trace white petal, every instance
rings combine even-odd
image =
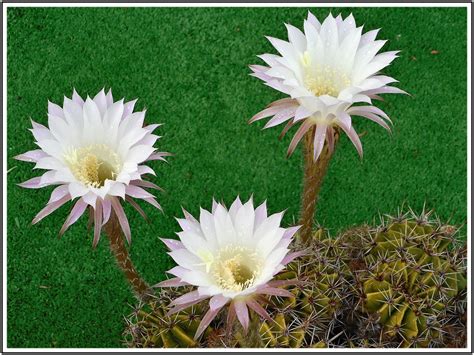
[[[186,249],[177,249],[168,253],[178,265],[183,267],[189,270],[193,270],[204,271],[204,267],[200,258],[199,258]]]
[[[125,159],[127,162],[131,162],[137,164],[138,164],[146,160],[156,149],[152,147],[145,145],[139,145],[132,147],[129,151]]]
[[[90,190],[81,183],[77,182],[73,182],[68,185],[69,192],[71,196],[71,199],[76,199],[74,198],[82,196],[90,192],[88,191]]]

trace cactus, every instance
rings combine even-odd
[[[170,317],[166,315],[170,301],[191,290],[190,288],[162,289],[152,302],[140,305],[129,318],[126,334],[127,345],[133,347],[205,347],[276,348],[375,347],[466,347],[466,249],[460,247],[456,239],[458,229],[429,218],[429,212],[420,216],[405,214],[386,218],[380,227],[358,226],[332,239],[328,232],[321,228],[314,232],[311,242],[304,245],[293,244],[295,251],[304,248],[306,253],[293,261],[275,278],[281,280],[299,279],[298,285],[284,286],[295,296],[286,298],[268,297],[265,308],[272,320],[262,319],[255,314],[251,314],[249,331],[245,333],[238,321],[227,330],[225,311],[214,320],[198,341],[193,339],[197,327],[207,308],[205,304],[198,304]]]
[[[352,270],[357,302],[356,312],[351,315],[355,331],[355,338],[350,341],[354,346],[423,347],[442,347],[446,341],[444,328],[450,323],[456,308],[460,306],[456,299],[461,298],[466,287],[465,260],[459,253],[459,249],[455,244],[456,231],[453,227],[441,225],[438,221],[430,221],[428,213],[418,216],[405,214],[389,218],[383,226],[375,229],[360,229],[348,231],[341,238],[341,242],[348,252],[346,262]]]
[[[153,347],[176,348],[185,348],[206,346],[205,342],[193,340],[194,335],[205,312],[205,310],[199,305],[192,306],[176,314],[171,315],[167,315],[169,301],[173,298],[172,293],[177,292],[170,290],[161,290],[159,297],[148,303],[140,303],[126,321],[127,325],[126,329],[124,333],[127,347],[144,348]],[[214,336],[214,329],[209,327],[203,337],[203,339]]]

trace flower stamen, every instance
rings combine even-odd
[[[313,70],[308,69],[304,81],[304,86],[316,96],[329,95],[335,97],[345,88],[351,86],[351,81],[347,75],[343,72],[326,65],[319,65]]]
[[[90,187],[99,188],[103,186],[106,180],[115,180],[122,164],[119,157],[111,148],[104,144],[94,144],[85,147],[77,148],[71,148],[64,156],[65,161],[67,162],[73,175],[81,182]]]
[[[261,271],[261,264],[256,254],[246,248],[238,246],[229,246],[219,252],[219,254],[212,266],[214,276],[218,285],[223,289],[230,291],[241,291],[252,286],[259,275]]]

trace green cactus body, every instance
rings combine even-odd
[[[438,224],[405,219],[403,220],[391,220],[386,227],[375,231],[369,231],[367,235],[359,235],[359,241],[355,241],[355,236],[346,246],[359,249],[359,265],[363,266],[354,272],[364,299],[359,310],[362,314],[367,313],[375,317],[377,323],[381,325],[383,341],[394,346],[440,346],[443,342],[442,324],[449,318],[449,311],[455,297],[467,287],[462,262],[454,261],[449,247],[453,240],[452,236],[441,232]]]
[[[245,333],[238,321],[226,326],[227,311],[223,311],[211,324],[197,341],[193,337],[208,307],[206,301],[170,316],[166,315],[170,301],[188,292],[192,288],[162,289],[155,300],[138,308],[129,318],[126,333],[127,345],[131,347],[165,347],[316,348],[339,347],[466,347],[466,248],[460,248],[456,242],[456,228],[427,220],[426,215],[420,216],[389,218],[382,226],[373,229],[367,226],[353,228],[335,238],[330,238],[326,230],[318,229],[309,243],[292,246],[296,250],[304,249],[307,253],[291,262],[282,273],[275,276],[276,280],[298,280],[297,284],[284,286],[294,297],[270,297],[261,300],[271,319],[263,319],[251,311],[249,329]]]

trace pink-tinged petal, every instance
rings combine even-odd
[[[305,120],[300,126],[296,133],[295,134],[289,146],[287,153],[287,157],[288,157],[293,153],[296,148],[297,145],[303,137],[314,124],[314,123],[309,120]]]
[[[45,186],[40,183],[41,181],[41,176],[37,177],[35,177],[24,182],[17,184],[19,186],[24,188],[35,189],[40,188]]]
[[[271,102],[268,106],[267,104],[267,108],[271,107],[275,107],[278,106],[284,108],[290,108],[288,107],[293,106],[297,107],[299,104],[297,100],[290,98],[284,98]]]
[[[363,155],[362,144],[361,145],[360,138],[352,126],[350,130],[346,130],[345,127],[341,126],[340,126],[350,139],[356,148],[357,152],[362,159]]]
[[[209,304],[211,310],[216,310],[221,308],[227,304],[229,301],[231,299],[222,295],[215,295],[210,299]]]
[[[388,115],[383,111],[377,107],[373,106],[355,106],[348,109],[347,112],[352,115],[357,115],[360,113],[372,113],[380,116],[391,122],[391,121]]]
[[[149,198],[144,198],[143,200],[147,202],[153,206],[161,211],[163,211],[163,210],[161,206],[156,200],[155,198],[151,197]]]
[[[314,137],[314,144],[313,142],[314,148],[314,152],[313,157],[314,161],[317,161],[323,149],[324,144],[326,139],[327,126],[323,124],[317,124],[316,129]]]
[[[65,118],[64,115],[63,109],[60,106],[49,101],[48,102],[48,114],[61,118]]]
[[[272,66],[277,65],[280,63],[276,59],[280,57],[279,56],[274,54],[270,54],[266,53],[267,54],[257,55],[257,57],[263,60],[267,65]]]
[[[126,197],[126,201],[129,202],[146,221],[149,222],[149,220],[146,214],[143,210],[131,197],[127,196]]]
[[[372,99],[381,101],[385,101],[381,96],[374,94],[368,94],[367,96]]]
[[[293,107],[291,108],[285,109],[279,112],[271,119],[265,124],[264,129],[276,126],[288,120],[294,116],[295,114],[296,109],[297,108]]]
[[[137,101],[137,99],[135,99],[125,103],[124,106],[122,118],[123,119],[125,118],[134,112],[133,111],[135,105]]]
[[[82,198],[84,201],[85,202],[93,208],[95,208],[96,203],[98,196],[94,193],[91,191],[89,191],[89,192],[82,196]]]
[[[294,234],[302,227],[299,225],[297,226],[293,226],[286,229],[283,235],[282,239],[289,239],[293,238]]]
[[[237,214],[237,213],[243,205],[241,201],[240,196],[237,196],[237,197],[231,205],[229,209],[229,213],[233,221],[234,220]],[[217,207],[216,205],[216,208],[213,207],[212,213],[214,213]]]
[[[253,310],[259,315],[263,318],[270,322],[272,321],[272,319],[265,309],[256,301],[253,299],[247,299],[246,302],[247,306],[251,308]]]
[[[411,95],[405,91],[400,89],[396,87],[387,86],[387,87],[378,88],[378,89],[371,90],[364,92],[366,95],[381,94],[393,93],[394,94],[402,94]]]
[[[364,117],[378,124],[384,128],[389,132],[391,133],[391,130],[387,123],[381,118],[378,116],[372,113],[368,112],[361,112],[357,113],[351,113],[362,117]]]
[[[380,30],[381,29],[376,29],[367,32],[362,35],[361,38],[359,45],[359,48],[368,43],[373,42],[376,38],[377,35]]]
[[[153,169],[148,166],[144,165],[140,165],[142,166],[138,166],[138,172],[140,175],[144,175],[149,174],[156,176],[156,174]]]
[[[151,125],[144,126],[143,129],[147,130],[150,134],[152,132],[157,128],[159,127],[163,124],[149,124]]]
[[[182,209],[183,213],[186,219],[194,223],[200,224],[199,223],[199,221],[198,221],[187,211],[183,208]]]
[[[96,205],[94,212],[94,233],[93,244],[93,248],[96,248],[100,238],[100,234],[102,227],[102,221],[103,217],[102,204],[98,199]]]
[[[36,162],[40,160],[40,159],[48,156],[45,152],[40,149],[35,149],[37,150],[32,150],[14,157],[13,158],[17,160],[28,162]]]
[[[307,254],[307,251],[297,251],[299,252],[294,252],[287,255],[285,257],[281,262],[282,265],[285,265],[291,262],[295,259],[299,257]]]
[[[255,213],[254,227],[254,231],[258,230],[257,229],[261,224],[267,217],[267,210],[266,201],[264,201],[261,205],[256,208]]]
[[[112,209],[111,205],[111,201],[109,199],[105,199],[102,203],[103,215],[103,225],[105,225],[109,220],[111,213],[111,209]]]
[[[337,119],[340,126],[344,126],[345,130],[350,130],[350,129],[352,125],[352,120],[351,116],[347,113],[346,112],[342,112],[338,115]]]
[[[267,70],[270,68],[262,65],[249,65],[249,68],[255,73],[268,71]]]
[[[312,112],[303,106],[299,106],[295,112],[295,114],[294,121],[296,122],[300,120],[304,119],[312,115],[313,112]]]
[[[173,156],[173,154],[168,152],[160,152],[152,154],[145,160],[147,161],[160,160],[166,162],[168,161],[164,158],[163,157],[169,156]]]
[[[233,327],[236,316],[234,304],[234,302],[231,302],[229,306],[226,323],[226,327],[227,333],[229,333]]]
[[[112,207],[118,218],[119,222],[120,225],[128,243],[130,244],[131,242],[131,233],[129,223],[124,211],[118,199],[116,198],[112,198],[110,199],[111,201]]]
[[[107,106],[105,92],[103,88],[94,98],[93,100],[99,110],[102,117],[104,116],[106,111],[107,111]]]
[[[81,106],[85,105],[84,104],[84,101],[82,97],[77,93],[75,89],[73,89],[72,101],[77,104]]]
[[[126,188],[124,184],[123,183],[115,182],[116,183],[112,184],[109,190],[108,194],[112,196],[117,196],[123,198],[121,199],[125,199],[125,194]]]
[[[250,74],[249,75],[257,78],[265,82],[267,82],[273,79],[274,78],[270,76],[265,74],[264,72],[260,72],[258,71]]]
[[[161,282],[151,287],[177,287],[189,285],[189,284],[183,281],[180,280],[182,279],[175,277],[177,278],[172,278]]]
[[[194,231],[198,233],[201,231],[201,226],[198,224],[196,224],[184,218],[183,219],[177,218],[175,218],[182,229],[184,231]]]
[[[150,198],[154,197],[153,195],[149,193],[145,190],[137,186],[133,185],[127,185],[126,188],[125,192],[127,193],[125,194],[135,198],[142,199]]]
[[[56,171],[46,171],[40,178],[40,184],[44,186],[53,184],[58,183],[57,179],[56,178]]]
[[[247,306],[245,301],[238,299],[233,301],[234,305],[236,314],[239,321],[243,327],[245,332],[247,331],[249,324],[249,315]]]
[[[38,142],[46,140],[54,139],[52,133],[47,128],[43,126],[43,128],[34,128],[30,129],[31,133],[33,133],[33,138],[34,136],[37,142]]]
[[[83,214],[85,212],[86,208],[88,205],[81,199],[79,199],[74,206],[71,211],[69,215],[61,228],[60,233],[59,231],[59,236],[62,236],[70,226],[76,222]]]
[[[280,140],[285,136],[288,131],[295,123],[294,118],[287,122],[287,123],[280,134],[279,137]]]
[[[69,194],[69,192],[68,185],[61,185],[57,187],[56,187],[51,194],[48,204],[55,202],[59,200],[68,194]]]
[[[106,95],[106,106],[109,107],[112,105],[113,105],[113,98],[112,91],[113,90],[109,89]]]
[[[130,184],[147,188],[156,189],[163,192],[164,190],[160,187],[153,183],[145,180],[134,180],[130,182]]]
[[[150,160],[151,157],[157,155],[152,153],[156,150],[156,148],[145,145],[136,145],[131,148],[128,152],[126,158],[127,161],[138,164],[143,162],[146,161]]]
[[[70,197],[71,196],[67,195],[57,201],[54,202],[45,206],[35,217],[32,222],[33,225],[37,223],[50,214],[59,208],[67,202],[70,201]]]
[[[197,329],[194,339],[197,340],[206,329],[212,321],[215,318],[222,307],[214,310],[210,309],[209,309],[202,319]]]
[[[251,124],[255,122],[264,118],[272,116],[281,111],[281,107],[280,106],[276,106],[274,107],[269,107],[263,110],[252,117],[248,122],[250,124]]]
[[[391,83],[398,82],[400,82],[399,81],[391,77],[384,75],[377,75],[370,78],[373,79],[377,80],[385,85],[387,85]]]
[[[201,299],[201,296],[197,290],[196,290],[185,294],[173,300],[170,304],[171,306],[180,305],[195,301]]]
[[[264,287],[256,291],[257,294],[261,294],[277,296],[282,297],[294,297],[294,294],[284,289],[273,287]]]
[[[32,124],[33,129],[41,129],[48,130],[48,128],[42,124],[36,122],[31,119],[30,120]]]
[[[182,279],[190,270],[187,269],[181,266],[176,266],[171,269],[165,272]]]
[[[309,10],[308,12],[307,21],[319,31],[319,30],[321,26],[320,22],[317,19]]]
[[[166,246],[170,251],[181,249],[185,248],[184,247],[184,245],[180,241],[172,239],[160,238],[160,239]]]
[[[285,25],[287,29],[289,42],[293,44],[298,51],[303,52],[306,50],[306,38],[304,34],[297,28],[289,24],[285,24]]]

